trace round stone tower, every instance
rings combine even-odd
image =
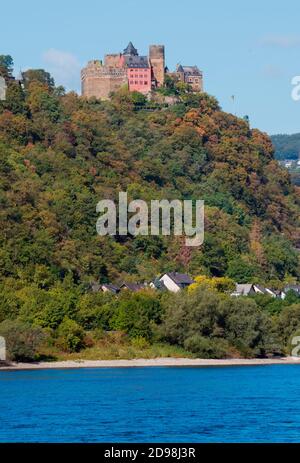
[[[150,45],[149,50],[149,58],[152,69],[153,75],[153,79],[155,80],[157,87],[159,87],[163,86],[164,82],[165,68],[165,50],[164,45]]]

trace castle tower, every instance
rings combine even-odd
[[[164,82],[165,66],[165,50],[163,45],[150,45],[149,50],[149,59],[152,67],[153,73],[153,78],[156,82],[156,85],[159,87],[163,86]]]

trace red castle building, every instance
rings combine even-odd
[[[127,86],[130,91],[137,91],[148,96],[152,89],[158,88],[164,85],[165,74],[166,70],[165,65],[165,50],[163,45],[150,45],[149,50],[149,56],[140,56],[131,41],[122,53],[105,55],[104,63],[100,60],[95,60],[89,61],[86,67],[81,70],[82,95],[88,98],[93,97],[101,99],[109,99],[112,92],[115,92],[123,86]],[[184,67],[180,66],[173,75],[179,80],[189,83],[193,91],[202,91],[202,72],[195,66]]]

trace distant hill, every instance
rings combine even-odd
[[[300,133],[290,135],[284,134],[271,135],[271,139],[273,144],[275,148],[275,158],[279,160],[288,159],[298,159],[300,151]]]

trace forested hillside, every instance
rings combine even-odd
[[[297,187],[292,186],[287,171],[281,168],[275,160],[270,137],[256,129],[251,130],[245,121],[221,110],[216,99],[206,94],[193,94],[184,89],[177,89],[179,102],[169,107],[158,103],[148,104],[141,95],[122,90],[106,102],[87,101],[73,93],[65,94],[44,71],[26,71],[23,87],[13,80],[9,82],[6,101],[1,102],[0,115],[1,234],[0,265],[1,278],[0,321],[17,318],[54,331],[64,324],[57,333],[58,337],[79,323],[79,330],[98,327],[129,330],[123,315],[118,318],[113,310],[115,302],[103,308],[102,296],[89,294],[90,286],[94,281],[113,282],[122,280],[141,281],[150,280],[161,272],[173,270],[214,277],[227,276],[239,282],[258,281],[278,288],[284,282],[293,282],[299,278],[299,259],[296,247],[300,245],[299,226],[300,196]],[[118,191],[127,191],[130,199],[205,199],[205,242],[200,248],[185,248],[183,239],[176,237],[99,237],[96,232],[96,203],[102,199],[118,199]],[[144,304],[147,315],[143,312],[146,338],[150,336],[148,323],[161,318],[157,296],[152,295]],[[175,340],[169,332],[166,339]],[[132,302],[132,313],[137,302]]]
[[[295,160],[299,158],[300,150],[300,133],[290,135],[286,134],[271,135],[271,139],[275,149],[275,155],[276,159],[280,160],[287,159],[293,159]]]

